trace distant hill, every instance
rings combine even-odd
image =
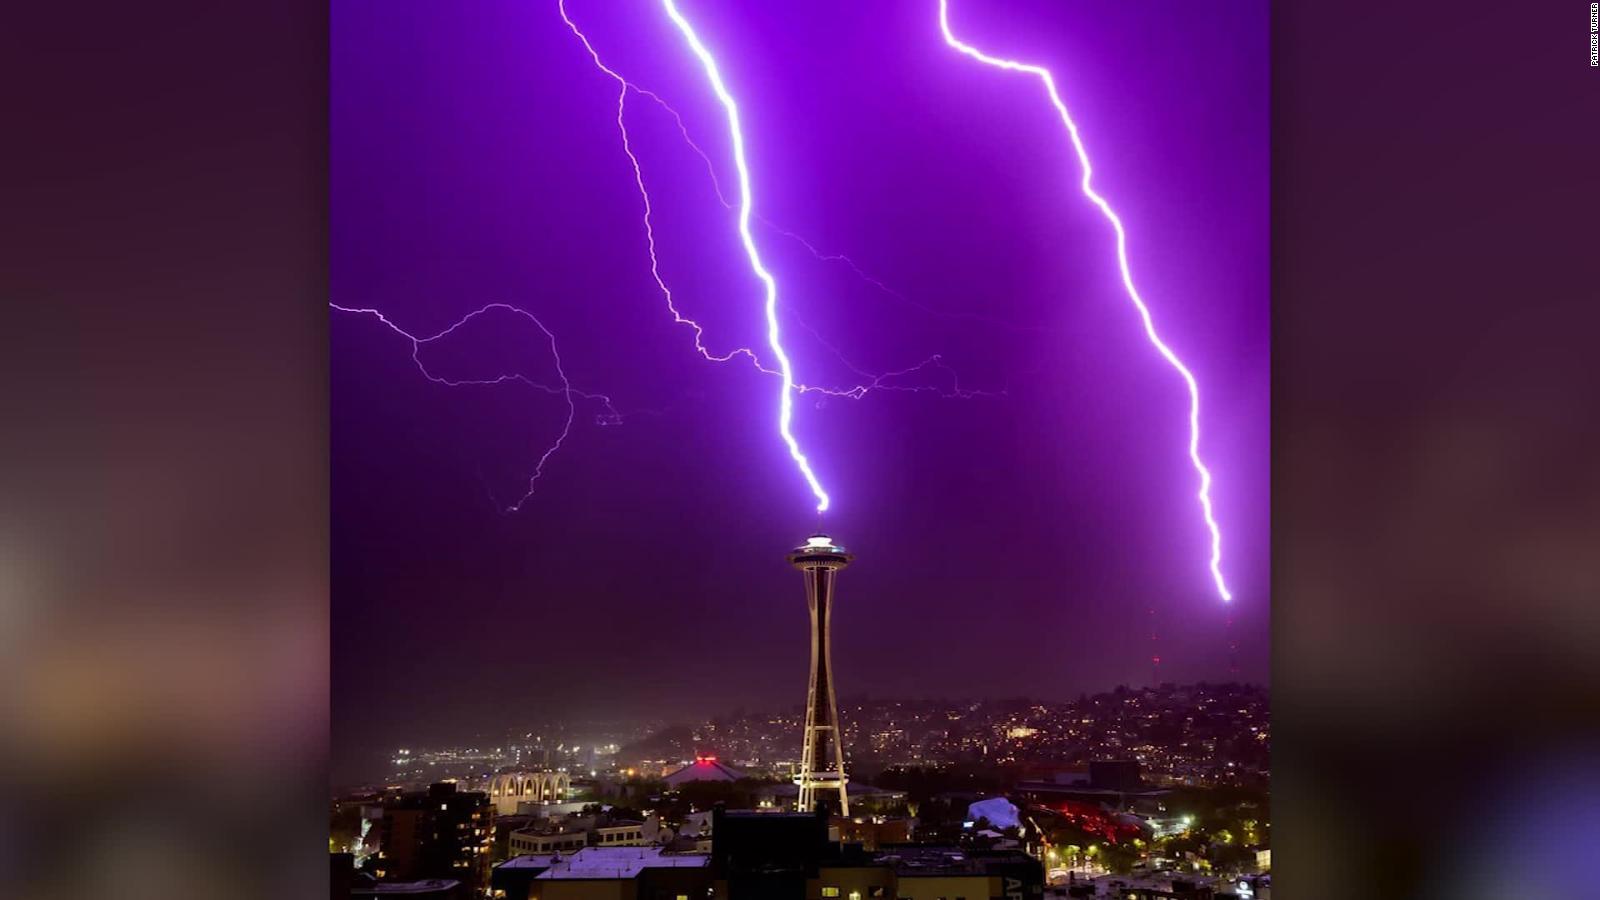
[[[618,750],[617,759],[620,764],[627,765],[646,759],[680,758],[690,754],[690,746],[693,742],[693,729],[687,725],[670,725],[640,740],[624,745]]]

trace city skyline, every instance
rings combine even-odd
[[[1183,761],[1223,771],[1229,762],[1264,770],[1271,730],[1267,688],[1237,683],[1167,684],[1158,687],[1118,688],[1067,698],[890,698],[845,695],[840,704],[846,759],[874,774],[886,767],[985,763],[999,767],[1129,757],[1156,774],[1172,774],[1170,764]],[[562,771],[580,779],[598,771],[634,767],[633,776],[648,777],[641,762],[669,768],[705,757],[749,768],[749,777],[787,780],[799,763],[803,747],[794,739],[806,717],[802,703],[761,709],[729,708],[694,718],[550,719],[505,721],[494,730],[459,734],[444,742],[407,741],[367,760],[367,768],[336,780],[342,789],[453,778],[476,779],[504,771]],[[1251,749],[1242,754],[1205,752],[1211,761],[1181,749],[1183,743],[1219,740],[1245,741]],[[1155,727],[1154,743],[1143,747],[1139,733]],[[987,743],[995,753],[976,752]]]

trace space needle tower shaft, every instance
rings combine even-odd
[[[815,534],[788,555],[788,561],[804,574],[811,625],[811,661],[800,771],[794,779],[799,788],[798,806],[801,811],[811,812],[821,800],[833,805],[833,793],[837,793],[836,811],[840,815],[848,815],[847,781],[831,659],[831,626],[837,573],[848,565],[853,557],[824,534]]]

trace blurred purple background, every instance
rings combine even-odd
[[[342,356],[335,415],[352,415],[351,377],[373,378],[369,399],[438,453],[409,482],[385,477],[403,440],[341,464],[339,516],[353,515],[351,469],[407,520],[340,523],[343,554],[370,527],[372,572],[425,566],[391,551],[423,545],[395,538],[478,490],[470,453],[433,434],[479,421],[460,395],[431,401],[375,323],[328,319],[325,276],[326,9],[319,3],[178,3],[156,8],[31,5],[9,23],[16,162],[3,172],[8,209],[6,400],[0,672],[0,779],[8,788],[0,892],[13,897],[113,894],[174,898],[316,896],[326,883],[326,573],[326,332]],[[1593,807],[1596,748],[1596,445],[1600,432],[1594,365],[1593,211],[1600,205],[1600,146],[1584,4],[1408,6],[1370,2],[1283,5],[1272,17],[1275,514],[1274,857],[1278,886],[1300,897],[1489,895],[1566,889],[1593,823],[1564,813]],[[800,618],[792,577],[769,553],[808,524],[762,526],[748,600],[789,615],[768,648],[787,654]],[[392,654],[352,645],[362,625],[344,616],[339,682],[452,673],[411,668],[421,637],[407,637]],[[549,625],[575,599],[507,588],[504,618],[470,625],[487,656],[520,623]],[[631,662],[605,634],[619,619],[591,612],[594,671]],[[464,592],[441,591],[433,604],[393,602],[405,617],[444,623]],[[1203,28],[1217,6],[1145,29],[1140,41]],[[857,587],[879,550],[850,572],[851,617],[888,602]],[[1059,630],[1062,665],[1088,650],[1082,615]],[[334,698],[366,730],[403,717],[351,707],[376,689]],[[682,648],[703,649],[688,615],[656,618]],[[378,621],[386,596],[342,591],[335,601]],[[582,679],[529,663],[540,684],[547,695]],[[558,641],[544,632],[501,656],[531,660]],[[633,687],[680,683],[687,653]],[[491,672],[469,690],[510,694],[523,684]],[[941,643],[918,671],[963,670]],[[1037,646],[1038,622],[1019,617],[1011,646]],[[799,483],[772,478],[769,490],[793,492],[782,513],[805,506]],[[859,636],[896,653],[907,631]],[[672,98],[703,121],[705,96]],[[483,524],[476,509],[432,525]],[[766,679],[780,701],[795,687],[782,675]],[[1222,506],[1233,543],[1252,538]],[[568,78],[583,79],[582,58],[562,56]],[[966,9],[968,32],[999,21]],[[1087,138],[1130,124],[1096,120]],[[974,407],[935,405],[962,422]],[[361,27],[388,34],[373,8]],[[560,44],[554,13],[540,40]],[[1135,250],[1145,272],[1163,260]]]

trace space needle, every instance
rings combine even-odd
[[[811,662],[800,772],[793,779],[799,788],[798,806],[801,811],[812,812],[820,798],[837,791],[838,815],[848,815],[847,783],[831,661],[831,632],[832,610],[837,572],[847,566],[853,557],[827,535],[818,532],[788,555],[787,560],[804,574],[811,621]]]

